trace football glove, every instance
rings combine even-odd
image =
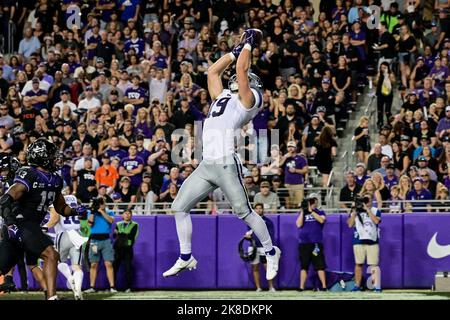
[[[73,214],[74,216],[78,216],[80,220],[86,220],[87,218],[87,214],[88,210],[86,206],[82,205],[78,205],[71,210],[73,210]]]
[[[247,44],[247,43],[251,45],[252,49],[259,47],[262,41],[263,35],[260,29],[247,29],[243,34],[241,38],[241,43]]]
[[[240,43],[233,48],[231,52],[237,60],[237,58],[238,58],[245,44],[245,43],[240,42],[242,43]]]

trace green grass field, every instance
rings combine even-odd
[[[283,290],[275,293],[263,292],[259,293],[252,291],[140,291],[129,293],[123,293],[111,294],[108,292],[101,292],[93,294],[84,294],[85,300],[159,300],[188,299],[211,300],[226,299],[235,300],[256,300],[260,299],[267,300],[316,300],[320,299],[331,300],[450,300],[450,293],[439,293],[428,290],[386,290],[382,293],[362,292],[356,293],[346,292],[342,293],[330,292],[318,292],[306,291],[300,293],[294,290]],[[31,292],[27,293],[15,292],[13,293],[0,295],[0,300],[42,300],[43,296],[42,292]],[[66,291],[57,293],[66,299],[73,299],[72,293]]]

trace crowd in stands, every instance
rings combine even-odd
[[[14,154],[25,165],[25,151],[30,142],[43,135],[58,145],[64,160],[61,171],[66,186],[85,203],[98,195],[104,195],[139,214],[155,213],[169,208],[183,182],[202,160],[195,151],[199,146],[195,138],[212,102],[207,91],[207,69],[219,58],[233,48],[245,28],[260,28],[265,36],[260,48],[253,49],[251,70],[264,81],[263,106],[256,118],[241,130],[240,155],[247,170],[243,178],[250,200],[263,204],[268,213],[280,208],[295,209],[304,197],[310,165],[317,167],[322,179],[315,187],[327,188],[338,148],[339,136],[348,123],[349,113],[357,109],[358,96],[367,84],[376,86],[379,143],[370,148],[369,118],[362,118],[355,132],[357,167],[346,175],[347,184],[341,192],[341,201],[351,201],[360,188],[373,193],[379,207],[393,199],[390,211],[417,210],[403,206],[405,199],[447,199],[449,186],[450,136],[449,76],[450,22],[447,1],[436,1],[436,14],[427,18],[420,0],[405,1],[321,0],[318,15],[309,0],[199,0],[193,1],[171,0],[40,0],[36,1],[5,1],[1,2],[2,18],[3,52],[0,56],[0,154]],[[222,192],[217,189],[203,200],[198,210],[212,214],[232,211]],[[374,29],[367,26],[372,18],[367,5],[382,5],[381,23]],[[73,6],[81,8],[81,25],[68,26]],[[234,71],[231,67],[223,76],[224,88]],[[181,161],[174,161],[174,152],[180,144],[184,144],[179,154]],[[401,106],[392,105],[398,93],[403,101]],[[270,140],[278,132],[279,142]]]

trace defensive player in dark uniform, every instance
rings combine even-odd
[[[46,297],[46,284],[42,270],[38,265],[39,256],[26,254],[21,246],[17,245],[15,249],[20,252],[20,257],[17,263],[18,270],[21,278],[22,290],[27,290],[27,275],[24,261],[24,257],[28,266],[32,272],[34,277],[44,291]],[[13,183],[16,172],[20,169],[21,165],[20,161],[16,158],[9,156],[5,156],[0,159],[0,176],[2,188],[1,194],[5,193]],[[0,285],[0,292],[9,292],[15,290],[15,285],[13,278],[14,266],[5,276],[4,283]],[[1,221],[0,225],[3,225],[3,221]]]
[[[49,206],[53,204],[56,212],[64,216],[80,216],[84,219],[88,210],[82,205],[72,208],[67,205],[61,192],[63,185],[62,177],[56,173],[58,166],[58,150],[54,144],[43,138],[39,138],[30,145],[27,150],[27,159],[29,166],[19,169],[12,185],[5,194],[0,197],[0,210],[6,225],[6,231],[3,238],[0,242],[0,275],[5,274],[16,264],[20,253],[16,248],[19,243],[27,253],[39,256],[45,262],[43,270],[47,288],[49,300],[56,300],[56,279],[59,256],[58,252],[54,249],[52,240],[43,232],[40,225],[48,211]],[[16,202],[18,207],[14,208]]]

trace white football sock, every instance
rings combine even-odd
[[[67,263],[59,263],[58,266],[58,270],[65,276],[68,281],[71,276],[72,276],[72,273]]]
[[[266,225],[264,221],[256,212],[253,211],[249,214],[243,219],[247,225],[251,228],[257,237],[260,241],[264,248],[264,251],[267,252],[272,251],[273,247],[272,241]]]
[[[75,288],[77,292],[80,292],[82,287],[83,278],[84,274],[83,271],[78,269],[73,272],[73,276],[75,283]]]
[[[192,227],[192,223],[191,218],[189,213],[180,212],[175,213],[176,227],[179,241],[180,245],[180,254],[191,254],[191,249]]]

